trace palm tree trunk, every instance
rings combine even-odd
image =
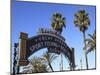
[[[48,64],[52,71],[53,72],[54,72],[52,67],[50,63]]]
[[[85,54],[86,64],[87,71],[88,69],[88,60],[87,55],[85,50]]]
[[[85,54],[86,64],[86,68],[88,71],[88,60],[86,52],[86,44],[85,37],[86,39],[85,35],[85,31],[84,30],[83,34],[85,47]]]

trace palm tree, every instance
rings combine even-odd
[[[51,64],[57,57],[54,53],[51,53],[47,52],[43,54],[43,57],[47,62],[53,73],[53,70],[54,72],[53,68]]]
[[[96,31],[94,31],[93,35],[89,34],[87,34],[91,37],[89,39],[88,37],[85,41],[88,43],[86,44],[87,52],[86,53],[88,54],[90,52],[94,51],[94,49],[96,54]],[[96,61],[95,63],[95,69],[96,67]]]
[[[87,54],[92,51],[96,50],[96,32],[95,30],[93,35],[89,34],[87,34],[91,37],[89,39],[88,37],[85,41],[87,42],[86,47],[87,49],[88,47]]]
[[[66,27],[65,23],[65,19],[67,18],[61,16],[63,15],[60,13],[54,13],[52,17],[51,25],[53,29],[60,33],[61,34],[64,26],[65,27]],[[61,54],[61,59],[62,67],[63,69],[63,62],[62,64],[63,58],[62,60],[62,56]],[[54,70],[52,69],[51,67],[52,71]]]
[[[30,59],[30,61],[33,67],[33,73],[35,73],[48,72],[49,70],[49,69],[46,64],[42,62],[42,60],[38,57],[33,57],[31,61]]]
[[[88,28],[89,24],[90,26],[90,22],[89,18],[88,13],[85,12],[85,10],[79,10],[74,16],[74,23],[75,27],[78,27],[81,33],[82,31],[84,40],[85,49],[84,47],[85,51],[85,55],[86,63],[86,67],[88,70],[88,63],[86,51],[86,44],[85,37],[86,39],[85,34],[85,32]]]
[[[53,29],[60,33],[61,35],[62,29],[63,27],[67,27],[65,25],[65,17],[61,17],[63,16],[59,13],[54,13],[52,17],[51,25]]]

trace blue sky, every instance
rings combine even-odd
[[[66,40],[66,42],[71,49],[71,47],[75,48],[75,61],[76,65],[79,65],[75,68],[80,69],[80,59],[82,59],[83,68],[85,69],[86,68],[85,65],[85,59],[83,50],[82,50],[84,45],[83,42],[83,35],[79,30],[79,29],[75,27],[73,23],[74,15],[77,11],[82,9],[86,10],[87,13],[89,13],[90,23],[91,21],[90,26],[86,32],[86,36],[88,39],[88,33],[91,34],[94,32],[95,28],[95,21],[96,23],[95,16],[95,6],[88,6],[65,4],[56,4],[44,3],[28,2],[22,2],[16,1],[18,2],[13,1],[12,4],[11,18],[12,18],[12,49],[13,51],[13,45],[14,43],[19,41],[19,34],[20,32],[24,32],[28,33],[28,35],[29,37],[37,35],[36,33],[38,30],[38,28],[42,27],[47,28],[51,28],[51,27],[50,23],[51,24],[50,20],[51,22],[51,17],[53,13],[57,12],[61,13],[65,18],[66,16],[66,28],[63,29],[62,36],[64,36]],[[89,69],[90,68],[94,68],[95,64],[95,52],[92,52],[88,54]],[[60,55],[54,62],[53,64],[52,62],[52,66],[54,66],[54,70],[57,71],[59,71],[59,63],[58,59],[60,59]],[[41,56],[46,50],[47,52],[46,48],[41,50],[40,50],[31,56]],[[63,61],[64,69],[67,70],[69,66],[68,67],[68,62],[64,57],[63,55]]]

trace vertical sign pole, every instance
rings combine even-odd
[[[74,48],[72,48],[72,70],[75,70],[75,57],[74,52]]]

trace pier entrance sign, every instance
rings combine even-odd
[[[29,63],[28,58],[28,57],[39,50],[41,50],[43,48],[47,48],[48,52],[52,53],[56,53],[58,54],[63,53],[68,60],[69,64],[73,71],[75,66],[74,53],[74,48],[69,48],[67,44],[65,42],[65,38],[62,36],[57,32],[55,30],[49,29],[40,28],[39,31],[38,31],[36,36],[31,36],[33,37],[28,38],[28,34],[23,32],[20,33],[20,37],[19,46],[20,53],[19,66],[24,66],[28,64]]]

